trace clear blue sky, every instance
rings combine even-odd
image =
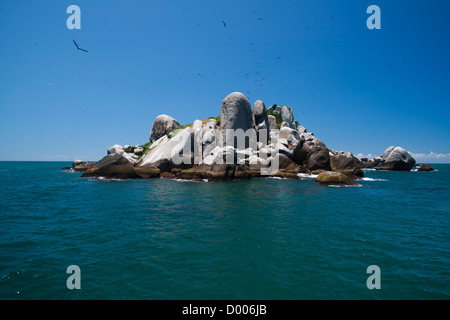
[[[171,1],[165,0],[49,1],[0,0],[0,160],[100,160],[110,145],[147,143],[153,120],[161,113],[169,114],[182,123],[191,123],[196,119],[219,115],[221,100],[234,90],[244,93],[252,104],[259,98],[268,106],[275,103],[292,107],[297,120],[331,148],[361,154],[380,155],[389,145],[398,145],[416,154],[422,153],[428,162],[450,161],[450,22],[450,0],[345,1],[331,0],[286,1],[244,0]],[[68,30],[66,8],[72,3],[81,7],[81,30]],[[376,3],[381,9],[381,30],[368,30],[366,7]],[[76,51],[72,39],[89,52]]]

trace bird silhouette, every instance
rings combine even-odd
[[[75,41],[74,39],[73,41],[75,45],[76,45],[77,49],[85,52],[89,52],[88,51],[79,47]]]
[[[226,23],[223,21],[222,21],[225,28],[226,28]]]

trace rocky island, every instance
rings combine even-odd
[[[134,178],[158,178],[158,177],[215,181],[246,179],[254,177],[275,177],[301,179],[308,174],[318,174],[316,182],[325,185],[354,185],[364,174],[363,168],[374,168],[380,170],[407,171],[415,167],[415,160],[407,151],[400,147],[391,146],[379,157],[369,160],[355,158],[351,152],[335,151],[329,148],[313,134],[295,120],[291,108],[286,106],[272,105],[268,109],[260,99],[254,103],[252,111],[250,102],[242,93],[232,92],[222,102],[219,116],[196,120],[192,124],[182,125],[172,117],[164,114],[158,116],[152,126],[148,143],[135,146],[128,145],[124,146],[116,145],[109,148],[106,156],[97,162],[75,161],[72,169],[83,173],[82,177],[98,177],[127,179]]]

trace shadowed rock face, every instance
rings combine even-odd
[[[99,161],[91,168],[85,171],[82,177],[97,177],[116,178],[121,179],[136,178],[140,177],[134,172],[134,163],[122,155],[118,154],[108,155],[103,158]]]
[[[179,122],[177,121],[173,118],[167,115],[163,114],[157,117],[153,123],[150,135],[150,140],[153,142],[180,126]]]
[[[328,149],[324,143],[319,140],[310,133],[302,133],[300,137],[303,144],[301,150],[301,163],[307,166],[308,169],[312,171],[317,170],[331,170],[330,163],[330,158]]]
[[[254,106],[253,111],[255,122],[255,128],[257,132],[258,141],[264,141],[268,142],[269,136],[269,122],[267,113],[265,105],[262,101],[258,100],[254,103]],[[260,131],[264,129],[267,131],[261,131],[262,132],[264,132],[265,136],[263,137],[260,136]]]
[[[346,154],[334,155],[330,157],[330,163],[332,171],[337,171],[348,175],[352,175],[360,177],[364,176],[363,170],[361,168],[360,160],[356,158],[350,153],[344,153]]]
[[[247,165],[225,164],[219,164],[207,165],[203,164],[203,165],[196,166],[189,169],[183,170],[176,174],[176,178],[187,179],[207,179],[211,181],[222,181],[243,179],[247,179],[253,177],[250,169]]]

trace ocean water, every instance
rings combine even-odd
[[[163,179],[141,180],[109,180],[81,178],[81,173],[59,170],[65,166],[71,166],[70,162],[0,162],[0,299],[418,299],[450,299],[450,165],[436,164],[437,172],[386,172],[366,171],[366,179],[360,182],[361,187],[325,187],[316,185],[313,179],[293,180],[259,178],[246,181],[201,183]],[[69,265],[78,265],[81,271],[81,290],[69,290],[66,285]],[[380,266],[381,289],[368,290],[366,283],[370,264]]]

